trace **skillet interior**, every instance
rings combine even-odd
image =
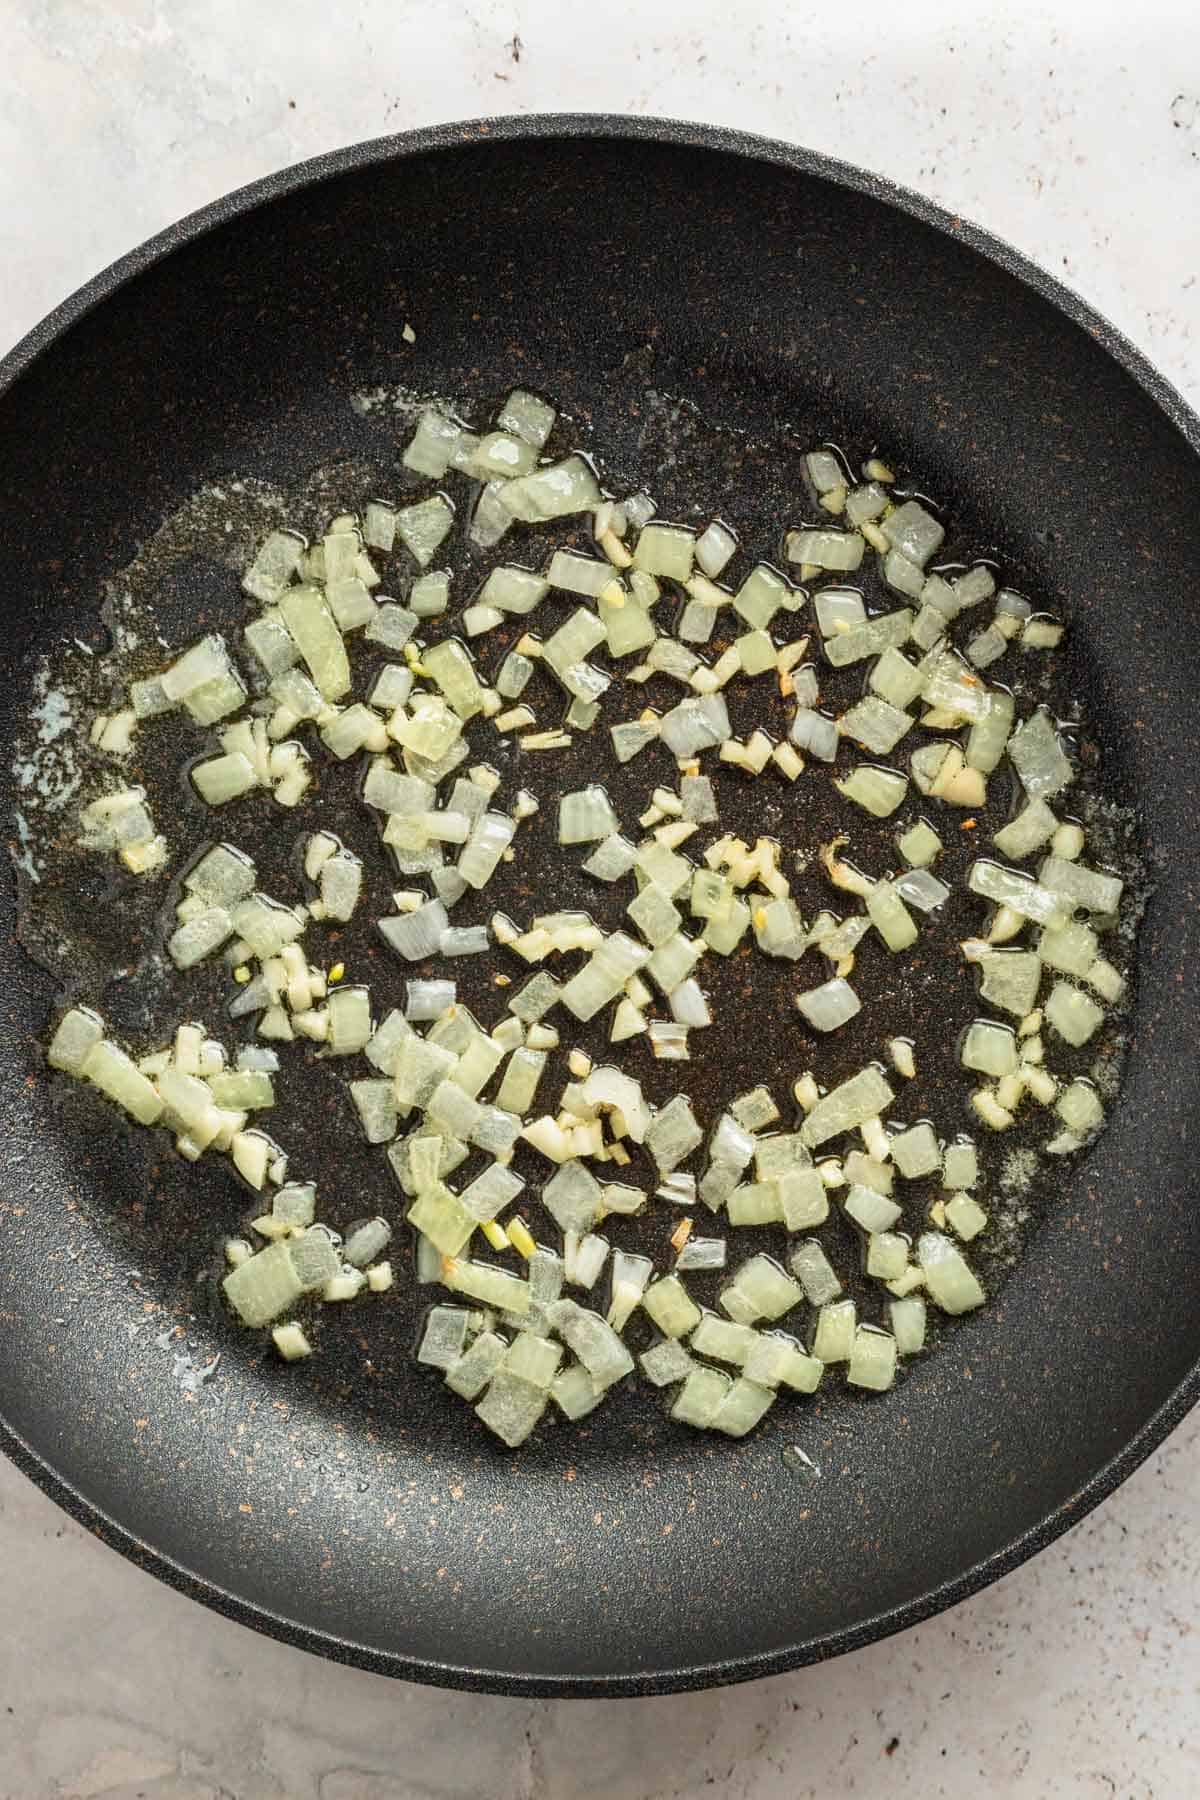
[[[1197,741],[1185,724],[1200,684],[1191,600],[1200,571],[1200,465],[1184,434],[1087,326],[986,254],[801,154],[679,126],[644,130],[525,121],[349,153],[323,180],[215,209],[208,229],[126,280],[104,278],[93,308],[55,336],[0,397],[0,537],[11,572],[0,728],[11,734],[29,708],[36,653],[93,621],[101,583],[191,490],[234,471],[288,484],[336,448],[353,455],[373,428],[347,408],[349,390],[397,382],[444,392],[500,387],[512,371],[596,423],[598,439],[631,448],[628,401],[647,386],[686,396],[714,419],[756,433],[896,442],[980,541],[994,541],[1079,625],[1076,676],[1114,783],[1138,804],[1163,875],[1143,929],[1133,1055],[1116,1117],[1000,1300],[880,1404],[824,1408],[813,1437],[822,1481],[803,1491],[782,1471],[777,1433],[718,1447],[664,1430],[631,1402],[602,1409],[587,1440],[559,1430],[512,1460],[461,1432],[437,1391],[392,1356],[385,1380],[364,1381],[363,1361],[380,1347],[331,1332],[318,1365],[263,1377],[216,1322],[199,1327],[228,1350],[217,1381],[188,1398],[144,1309],[173,1303],[212,1230],[203,1215],[168,1248],[144,1199],[148,1175],[121,1133],[95,1143],[86,1160],[34,1076],[52,985],[18,951],[5,932],[0,1117],[7,1144],[0,1226],[0,1391],[14,1449],[52,1491],[150,1565],[252,1623],[395,1673],[523,1691],[647,1691],[757,1674],[851,1645],[957,1597],[1063,1527],[1149,1449],[1192,1397],[1200,1346],[1200,1236],[1188,1125],[1196,1103]],[[411,316],[418,344],[398,366],[397,335]]]

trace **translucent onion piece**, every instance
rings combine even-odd
[[[819,449],[807,454],[805,461],[808,476],[819,496],[846,484],[846,473],[839,456],[831,450]]]
[[[234,933],[234,922],[228,910],[221,906],[210,906],[197,913],[173,932],[167,942],[168,953],[177,969],[188,969],[221,947]]]
[[[819,1242],[813,1238],[801,1243],[791,1255],[790,1266],[810,1304],[820,1307],[837,1298],[842,1293],[842,1285]]]
[[[736,1380],[722,1399],[712,1420],[712,1427],[733,1438],[743,1438],[758,1424],[774,1402],[775,1396],[773,1391],[743,1377]]]
[[[700,1321],[701,1311],[676,1275],[668,1275],[650,1284],[642,1297],[642,1307],[664,1336],[677,1339],[690,1333]]]
[[[449,917],[441,900],[429,900],[412,912],[394,917],[389,916],[378,921],[378,929],[389,945],[408,961],[420,961],[434,954],[439,948],[442,936],[449,926]]]
[[[348,921],[352,916],[361,893],[363,880],[363,866],[360,859],[350,851],[340,849],[324,862],[319,875],[319,890],[326,917],[339,921]]]
[[[898,1352],[905,1356],[918,1354],[925,1347],[926,1325],[926,1309],[924,1300],[916,1295],[891,1301],[888,1308],[889,1321]]]
[[[380,602],[365,629],[365,637],[368,641],[378,643],[391,650],[401,650],[408,642],[416,628],[418,621],[416,615],[403,607],[392,603]]]
[[[406,983],[405,1017],[411,1021],[430,1022],[437,1019],[456,1003],[456,984],[451,980],[414,980]]]
[[[847,1381],[852,1385],[862,1387],[872,1391],[886,1391],[894,1382],[897,1363],[897,1343],[891,1334],[869,1326],[858,1326],[855,1332],[847,1373]]]
[[[485,481],[497,478],[511,478],[529,473],[536,464],[536,448],[504,431],[484,433],[473,447],[467,466],[467,472]]]
[[[861,1011],[861,1002],[847,981],[839,978],[834,978],[817,987],[797,995],[794,1003],[814,1029],[824,1032],[836,1030]]]
[[[714,578],[720,574],[737,549],[737,539],[735,533],[721,521],[713,520],[695,542],[694,551],[695,561],[705,575]]]
[[[811,1345],[811,1356],[826,1365],[849,1361],[853,1351],[857,1319],[857,1309],[854,1301],[847,1299],[823,1304],[818,1313]]]
[[[839,734],[836,721],[807,707],[802,706],[796,711],[790,730],[791,741],[801,750],[821,760],[832,763],[836,758],[839,742]]]
[[[904,644],[909,637],[914,615],[909,609],[901,609],[869,620],[865,623],[835,635],[825,641],[824,648],[827,659],[834,667],[843,667],[870,657],[881,655],[889,646],[898,647]]]
[[[1028,800],[1024,807],[1009,823],[993,834],[993,844],[1002,855],[1013,860],[1021,860],[1045,845],[1054,835],[1058,828],[1058,818],[1042,798]]]
[[[322,695],[328,701],[339,701],[349,691],[351,680],[348,659],[340,631],[319,589],[302,584],[286,591],[280,598],[280,615]]]
[[[1068,1128],[1078,1138],[1083,1139],[1102,1125],[1104,1116],[1103,1107],[1095,1089],[1087,1080],[1077,1079],[1069,1084],[1059,1095],[1055,1104],[1055,1110]]]
[[[676,1271],[723,1270],[726,1260],[726,1241],[722,1238],[705,1238],[690,1235],[676,1258]]]
[[[448,927],[441,935],[438,948],[443,956],[477,955],[486,953],[490,946],[489,932],[485,925],[471,927]]]
[[[438,494],[402,509],[396,516],[395,527],[397,535],[421,568],[426,568],[453,525],[455,508],[446,496]]]
[[[729,739],[732,734],[725,702],[719,694],[684,699],[659,720],[659,735],[672,753],[681,760],[687,760]]]
[[[866,908],[871,921],[893,953],[908,949],[918,938],[918,930],[899,895],[896,885],[888,882],[876,882],[866,897]]]
[[[968,766],[989,774],[998,766],[1005,749],[1012,726],[1015,704],[1011,695],[997,690],[990,690],[987,696],[987,708],[982,717],[976,718],[968,735],[965,757]]]
[[[911,715],[881,698],[868,696],[849,709],[838,722],[841,735],[851,738],[863,748],[877,755],[888,755],[915,723]]]
[[[552,555],[547,571],[547,578],[550,586],[560,590],[596,599],[613,581],[613,570],[610,563],[572,551],[558,550]]]
[[[876,817],[888,817],[902,804],[907,792],[908,780],[903,774],[894,770],[861,764],[847,777],[834,784],[842,795]]]
[[[908,1267],[908,1240],[902,1235],[885,1231],[868,1236],[866,1252],[866,1273],[874,1279],[889,1281],[902,1278]]]
[[[889,646],[874,665],[869,678],[869,688],[896,709],[907,709],[920,695],[924,678],[921,669],[912,663],[895,646]]]
[[[453,639],[446,639],[423,652],[424,666],[437,684],[448,703],[462,720],[469,720],[483,708],[483,694],[470,658],[464,647]]]
[[[1009,740],[1007,749],[1027,794],[1032,799],[1053,797],[1073,780],[1074,770],[1062,747],[1056,728],[1044,710],[1039,710],[1017,728]]]
[[[758,1317],[777,1319],[797,1304],[803,1294],[799,1284],[767,1256],[759,1255],[739,1267],[730,1289],[723,1290],[719,1300],[724,1311],[729,1312],[731,1290]]]
[[[972,941],[969,950],[964,946],[969,960],[977,964],[981,973],[981,997],[989,1003],[1013,1014],[1019,1019],[1025,1018],[1036,1002],[1042,971],[1041,957],[1033,952],[1004,949],[993,950]]]
[[[615,1330],[604,1319],[569,1300],[558,1300],[549,1309],[549,1316],[555,1329],[588,1372],[596,1389],[606,1389],[634,1369],[634,1360]]]
[[[907,1179],[917,1179],[935,1172],[942,1166],[942,1154],[935,1132],[930,1124],[923,1122],[891,1137],[889,1147],[891,1156],[900,1172]],[[1004,1027],[994,1027],[1000,1032]]]
[[[98,1015],[88,1009],[72,1008],[65,1013],[58,1024],[47,1050],[47,1059],[49,1066],[80,1077],[88,1055],[102,1040],[104,1033],[103,1022]]]
[[[500,1367],[493,1376],[483,1396],[474,1409],[481,1421],[510,1448],[515,1448],[525,1441],[541,1418],[547,1406],[547,1394],[543,1389]]]
[[[479,817],[459,858],[458,867],[463,878],[471,888],[482,888],[491,877],[515,833],[515,822],[506,815],[487,811]]]
[[[602,498],[594,471],[583,457],[576,454],[504,484],[498,496],[501,507],[513,518],[531,523],[594,509]]]
[[[788,534],[786,542],[786,555],[790,561],[823,569],[850,572],[858,568],[862,560],[865,544],[861,535],[856,531],[845,532],[822,529],[794,531]]]
[[[1008,650],[1008,638],[1000,631],[992,626],[973,636],[966,646],[965,654],[970,662],[977,668],[982,669],[990,666],[1001,658]]]
[[[605,790],[596,783],[587,787],[564,794],[559,803],[558,842],[563,845],[604,840],[617,832],[619,823]]]
[[[1087,1042],[1103,1023],[1104,1013],[1088,995],[1064,981],[1057,981],[1044,1004],[1044,1015],[1047,1022],[1067,1044],[1078,1047]]]
[[[861,594],[855,589],[825,588],[814,598],[813,607],[819,629],[823,638],[828,639],[865,623],[867,616],[865,603]]]
[[[717,1370],[705,1367],[695,1367],[685,1380],[671,1408],[671,1419],[700,1428],[711,1428],[723,1401],[733,1386],[731,1378]]]
[[[516,437],[539,450],[544,446],[553,428],[557,416],[555,408],[546,400],[526,389],[516,388],[510,392],[497,414],[496,423],[499,429]]]
[[[941,1310],[950,1314],[959,1314],[981,1306],[986,1298],[985,1292],[959,1250],[942,1234],[930,1232],[919,1237],[917,1248],[918,1259],[925,1276],[927,1292]]]
[[[255,1328],[267,1325],[295,1305],[307,1288],[297,1269],[292,1245],[286,1241],[270,1245],[231,1270],[222,1283],[225,1296],[245,1326]],[[327,1244],[331,1268],[336,1270],[337,1258]]]
[[[924,571],[920,563],[914,561],[895,548],[890,548],[884,556],[882,563],[882,573],[884,581],[892,590],[909,598],[917,599],[921,596],[925,583]],[[913,631],[914,638],[923,645],[926,640],[924,634],[920,629],[928,611],[934,611],[923,607]],[[935,614],[932,624],[932,636],[940,635],[942,628],[942,615]]]
[[[445,475],[464,439],[472,437],[464,427],[437,408],[431,406],[420,415],[414,435],[403,454],[402,460],[405,466],[417,473],[436,479]]]
[[[894,1092],[878,1067],[870,1065],[832,1090],[808,1113],[801,1127],[801,1137],[806,1146],[812,1148],[845,1131],[855,1128],[865,1120],[883,1114],[894,1099]]]
[[[1060,896],[1072,906],[1097,914],[1116,914],[1123,891],[1123,883],[1119,878],[1086,868],[1078,862],[1051,855],[1044,859],[1039,870],[1039,879],[1043,887]]]
[[[1098,939],[1096,933],[1086,924],[1076,921],[1056,931],[1046,930],[1041,933],[1038,943],[1038,954],[1044,964],[1060,973],[1086,978],[1098,954]]]
[[[669,994],[669,1003],[674,1020],[689,1029],[709,1027],[713,1022],[713,1017],[703,993],[695,979],[689,977],[678,984]]]
[[[297,534],[287,531],[273,531],[264,541],[242,580],[243,591],[264,603],[272,603],[293,578],[305,548],[304,539]]]
[[[945,1206],[945,1218],[960,1239],[965,1242],[971,1241],[985,1229],[988,1221],[988,1215],[973,1198],[966,1194],[954,1194]]]
[[[635,567],[651,575],[667,577],[682,583],[688,580],[692,571],[695,541],[694,534],[688,529],[655,522],[644,526],[640,532],[634,554]]]
[[[843,1205],[847,1216],[869,1233],[890,1231],[900,1218],[902,1210],[894,1201],[860,1184],[850,1186]]]
[[[469,1329],[469,1315],[465,1307],[435,1306],[427,1315],[423,1334],[416,1353],[417,1362],[447,1371],[462,1358],[467,1344]]]
[[[966,574],[959,577],[952,584],[957,605],[960,610],[977,605],[993,596],[996,590],[995,578],[991,570],[984,565],[978,565]]]
[[[882,530],[889,543],[913,562],[924,564],[941,546],[945,534],[940,522],[915,500],[909,500],[896,507],[882,522]]]
[[[696,1353],[737,1366],[743,1365],[757,1341],[757,1334],[750,1326],[726,1320],[711,1312],[704,1312],[691,1337],[692,1348]]]
[[[211,724],[238,708],[246,698],[245,688],[232,662],[223,637],[212,633],[192,646],[164,671],[159,679],[164,699],[173,704],[181,702],[199,723]]]
[[[914,868],[926,868],[936,859],[943,847],[939,836],[926,821],[920,820],[897,838],[897,847],[904,859]]]
[[[896,878],[893,885],[896,891],[905,902],[927,912],[935,910],[949,898],[951,891],[947,885],[924,869],[916,868]]]
[[[643,1352],[638,1360],[644,1374],[655,1386],[663,1387],[685,1379],[694,1367],[692,1359],[677,1341],[668,1339]]]
[[[372,1034],[372,1026],[369,989],[361,986],[337,987],[330,992],[327,1002],[328,1021],[328,1052],[334,1055],[355,1054],[364,1049]]]
[[[781,609],[792,610],[798,602],[798,597],[783,576],[765,564],[758,564],[738,589],[733,601],[734,609],[747,624],[756,629],[765,629]]]
[[[1009,870],[993,862],[985,860],[973,863],[968,874],[968,885],[972,892],[1010,909],[1021,917],[1045,925],[1060,926],[1067,922],[1067,914],[1059,897],[1021,871]]]
[[[847,496],[845,511],[848,522],[856,526],[879,518],[889,504],[887,490],[875,480],[852,490]]]

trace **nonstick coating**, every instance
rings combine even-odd
[[[0,1435],[22,1466],[101,1536],[189,1593],[297,1644],[390,1673],[511,1692],[638,1693],[750,1678],[858,1645],[953,1602],[1045,1544],[1127,1475],[1196,1399],[1200,1358],[1200,1220],[1195,1169],[1200,668],[1200,428],[1176,397],[1094,314],[1009,252],[913,198],[801,151],[686,125],[547,118],[456,127],[343,152],[215,205],[98,279],[0,365],[0,526],[7,616],[0,733],[27,715],[36,653],[93,622],[102,582],[192,489],[234,471],[286,482],[356,438],[348,391],[398,381],[433,390],[502,386],[513,372],[605,430],[648,385],[757,433],[897,444],[980,541],[995,542],[1075,623],[1077,674],[1114,783],[1138,803],[1159,881],[1143,929],[1133,1054],[1110,1130],[1065,1182],[1058,1207],[998,1300],[877,1403],[830,1400],[802,1427],[822,1477],[804,1485],[783,1467],[781,1430],[715,1446],[628,1397],[509,1456],[460,1426],[441,1391],[394,1359],[388,1381],[371,1380],[359,1331],[327,1332],[322,1356],[304,1370],[257,1369],[218,1320],[195,1329],[227,1352],[216,1381],[189,1396],[158,1333],[192,1247],[166,1248],[122,1134],[75,1159],[41,1080],[38,1054],[53,988],[4,931],[0,1050]],[[419,340],[400,362],[399,331],[412,316]]]

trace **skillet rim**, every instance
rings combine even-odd
[[[686,120],[598,113],[539,113],[487,117],[417,129],[342,147],[283,168],[218,198],[185,216],[113,262],[59,304],[0,358],[0,403],[25,373],[82,319],[136,277],[215,228],[319,182],[410,156],[498,141],[571,139],[640,142],[720,152],[797,171],[874,199],[919,220],[969,248],[1032,291],[1090,336],[1150,398],[1196,454],[1200,456],[1200,416],[1130,340],[1075,291],[1000,238],[885,177],[812,150],[748,132]],[[0,1449],[72,1518],[139,1567],[226,1617],[301,1649],[374,1672],[445,1688],[526,1697],[630,1697],[684,1692],[767,1677],[864,1647],[945,1611],[1012,1571],[1079,1522],[1142,1464],[1200,1399],[1200,1360],[1128,1442],[1048,1517],[998,1550],[926,1593],[843,1629],[779,1649],[669,1669],[589,1677],[529,1675],[414,1657],[372,1647],[301,1624],[204,1578],[123,1526],[34,1450],[0,1413]]]

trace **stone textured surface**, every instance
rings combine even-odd
[[[1196,197],[1200,187],[1200,39],[1181,0],[1094,0],[1084,9],[1067,0],[983,0],[965,12],[951,0],[914,0],[903,10],[778,7],[766,1],[601,0],[588,31],[557,0],[474,0],[446,9],[429,0],[351,0],[333,11],[313,0],[245,6],[222,0],[9,0],[0,11],[0,251],[5,271],[0,338],[18,334],[84,278],[142,238],[225,190],[331,146],[442,120],[504,111],[615,110],[699,118],[796,140],[906,182],[1008,238],[1083,291],[1184,387],[1200,383]]]
[[[0,1546],[5,1574],[5,1629],[0,1646],[0,1797],[12,1800],[476,1800],[783,1800],[888,1794],[890,1800],[994,1800],[1016,1793],[1066,1800],[1174,1800],[1199,1792],[1197,1597],[1200,1592],[1200,1418],[1195,1415],[1114,1498],[1035,1561],[951,1613],[889,1641],[821,1667],[713,1693],[650,1700],[532,1702],[445,1694],[326,1664],[214,1616],[131,1567],[71,1523],[8,1465],[0,1465]]]
[[[1177,0],[1142,6],[985,3],[962,19],[948,0],[917,0],[891,19],[825,9],[816,19],[753,0],[731,7],[608,0],[587,33],[553,0],[475,0],[452,12],[423,0],[355,0],[335,11],[305,0],[249,8],[224,0],[8,0],[0,13],[0,343],[8,344],[81,280],[144,236],[223,190],[328,146],[457,115],[562,108],[690,115],[797,139],[908,182],[1010,239],[1086,294],[1200,404],[1200,34],[1181,31]],[[131,1568],[65,1519],[7,1464],[0,1468],[0,1559],[5,1581],[0,1657],[0,1800],[410,1800],[471,1795],[638,1800],[718,1793],[739,1800],[842,1794],[1116,1796],[1152,1800],[1200,1792],[1200,1641],[1194,1629],[1200,1585],[1200,1421],[1194,1417],[1108,1504],[1036,1561],[948,1616],[835,1664],[716,1694],[637,1702],[515,1702],[439,1694],[328,1666],[214,1617]]]

